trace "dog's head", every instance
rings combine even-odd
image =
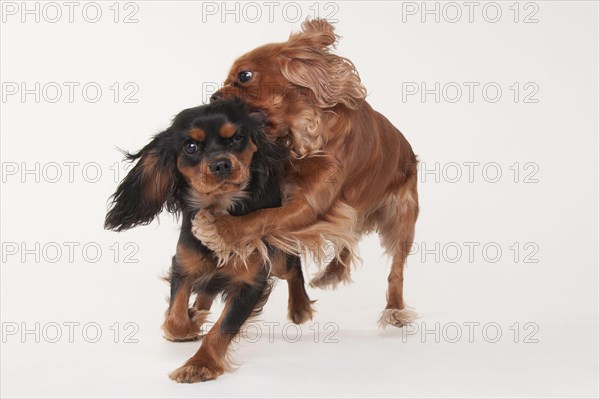
[[[300,137],[292,137],[295,153],[309,152],[319,145],[311,140],[319,121],[310,119],[318,118],[319,110],[333,107],[340,104],[350,109],[357,109],[366,96],[366,91],[352,62],[330,52],[339,38],[334,33],[334,27],[324,19],[305,20],[300,32],[292,34],[286,42],[269,44],[256,48],[235,61],[222,88],[214,94],[211,99],[216,100],[223,98],[240,97],[253,106],[266,112],[269,126],[268,133],[271,137],[281,137],[289,134],[292,122],[288,121],[290,114],[305,119],[302,123],[309,132],[290,132]]]
[[[113,201],[105,222],[105,228],[119,231],[150,222],[164,208],[171,212],[176,212],[187,206],[191,210],[210,207],[225,211],[231,209],[235,204],[248,198],[249,184],[253,190],[260,190],[280,167],[282,151],[264,135],[264,114],[260,111],[250,112],[245,104],[238,100],[222,100],[209,105],[187,109],[178,114],[169,128],[155,136],[152,141],[136,154],[127,154],[127,159],[138,162],[124,179],[113,196]]]

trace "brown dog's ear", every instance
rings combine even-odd
[[[249,112],[249,117],[262,129],[266,128],[268,118],[266,112],[262,110],[257,109]]]
[[[319,107],[324,108],[332,107],[338,104],[343,104],[351,109],[356,109],[366,96],[366,89],[362,84],[358,73],[353,63],[346,58],[330,53],[330,47],[337,42],[337,36],[333,33],[334,28],[330,23],[323,19],[307,20],[303,23],[301,32],[292,35],[284,47],[279,58],[281,65],[281,71],[285,78],[293,84],[310,90],[315,104]]]
[[[177,173],[176,162],[176,154],[169,146],[169,138],[173,135],[168,131],[159,134],[137,154],[126,154],[126,159],[132,161],[139,159],[137,163],[130,171],[121,183],[112,197],[112,202],[105,220],[105,228],[117,231],[126,230],[136,226],[150,223],[161,210],[166,207],[169,212],[176,212],[179,208],[177,197],[180,179]]]
[[[302,31],[291,35],[290,40],[296,40],[303,41],[312,48],[314,48],[322,50],[330,46],[334,46],[340,37],[334,33],[334,26],[325,19],[307,19],[302,24]]]

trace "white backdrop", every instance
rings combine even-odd
[[[1,51],[1,108],[2,219],[1,318],[2,323],[1,392],[3,397],[91,397],[328,396],[377,397],[560,396],[599,397],[598,297],[599,7],[597,2],[421,2],[235,3],[178,1],[20,3],[2,2]],[[308,290],[317,301],[317,318],[297,329],[286,324],[286,286],[278,284],[261,319],[238,344],[234,358],[243,366],[211,383],[177,385],[166,376],[194,353],[199,343],[173,344],[160,337],[168,287],[157,278],[167,271],[178,235],[177,223],[168,214],[149,226],[118,234],[101,229],[108,199],[127,170],[116,147],[137,150],[165,126],[179,110],[205,102],[236,57],[262,43],[285,40],[305,17],[318,14],[337,20],[337,32],[343,36],[337,51],[354,61],[369,92],[368,101],[403,131],[422,161],[420,175],[421,214],[405,280],[406,300],[422,317],[403,332],[397,329],[378,330],[376,320],[384,306],[388,264],[374,235],[361,242],[362,266],[353,273],[354,284],[334,291]]]

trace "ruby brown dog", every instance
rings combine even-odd
[[[187,341],[199,339],[202,325],[205,321],[215,297],[221,293],[226,303],[222,314],[205,336],[197,353],[169,376],[176,381],[190,383],[214,379],[229,368],[228,351],[231,342],[248,318],[260,312],[269,295],[274,276],[287,280],[289,289],[288,314],[293,323],[301,323],[312,318],[312,304],[305,291],[300,259],[275,248],[267,247],[267,254],[250,253],[243,263],[237,257],[221,263],[213,252],[191,234],[192,215],[199,209],[210,209],[212,213],[239,215],[261,208],[276,207],[281,204],[280,185],[281,172],[290,154],[286,148],[274,143],[264,135],[262,112],[250,112],[241,101],[220,101],[209,105],[187,109],[179,114],[167,130],[159,134],[139,152],[127,157],[138,162],[117,189],[105,222],[105,228],[120,231],[151,222],[163,208],[182,215],[182,225],[176,253],[173,259],[169,278],[171,285],[170,303],[163,326],[164,336],[171,341]],[[192,293],[197,294],[194,306],[189,304]]]
[[[370,232],[378,232],[385,251],[393,257],[391,271],[388,278],[387,305],[380,318],[380,325],[403,326],[414,319],[415,314],[406,308],[403,296],[403,272],[408,251],[413,241],[416,220],[419,212],[417,186],[417,159],[408,141],[384,116],[372,109],[365,99],[366,91],[352,62],[331,52],[338,39],[331,24],[322,19],[306,20],[300,32],[292,34],[286,42],[269,44],[256,48],[235,61],[222,88],[213,95],[213,99],[239,97],[267,114],[267,133],[270,138],[288,147],[292,155],[292,166],[287,169],[288,183],[283,188],[286,200],[282,207],[258,210],[241,216],[215,217],[208,209],[198,212],[193,221],[193,232],[205,245],[223,255],[250,242],[266,241],[287,251],[293,251],[299,247],[317,254],[330,241],[335,244],[336,256],[310,283],[315,287],[332,287],[350,279],[349,266],[356,252],[355,247],[360,236]]]

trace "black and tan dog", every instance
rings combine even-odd
[[[105,228],[119,231],[149,223],[164,209],[182,215],[182,227],[170,274],[171,290],[170,304],[163,327],[165,338],[174,341],[186,341],[199,339],[200,327],[205,321],[214,298],[219,294],[223,295],[225,306],[219,319],[204,337],[200,350],[182,366],[169,376],[179,382],[196,382],[214,379],[228,369],[227,350],[231,341],[249,317],[260,312],[270,292],[273,276],[287,280],[289,289],[289,318],[297,324],[312,318],[313,309],[306,292],[299,258],[267,246],[270,263],[256,250],[241,264],[237,257],[220,264],[218,257],[191,234],[191,223],[194,213],[200,209],[211,209],[214,214],[242,215],[258,209],[281,206],[280,186],[284,164],[288,156],[288,150],[268,139],[264,133],[264,116],[258,112],[250,112],[244,103],[238,100],[230,100],[185,110],[176,116],[171,126],[157,136],[137,154],[127,154],[127,159],[138,162],[117,189],[105,222]],[[198,294],[193,307],[189,308],[191,293]]]

